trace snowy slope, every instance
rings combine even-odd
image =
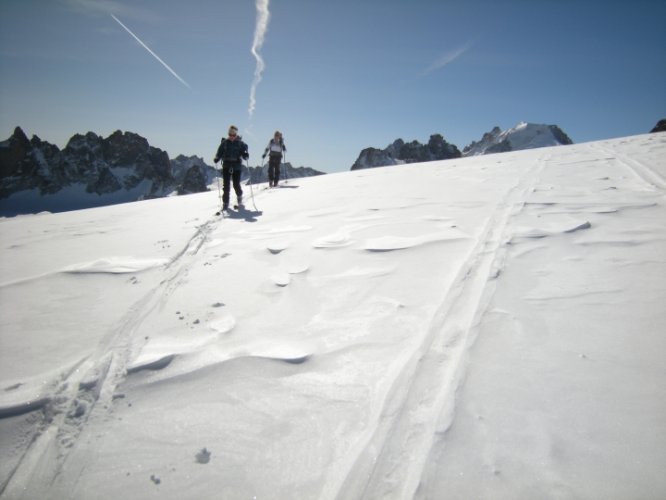
[[[666,309],[666,134],[654,134],[600,142],[336,174],[292,181],[281,189],[246,191],[247,212],[224,219],[212,215],[218,208],[217,191],[80,211],[0,219],[0,498],[282,499],[427,498],[531,499],[536,498],[662,498],[666,496]]]

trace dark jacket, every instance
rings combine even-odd
[[[223,138],[214,159],[215,163],[216,163],[222,159],[223,165],[233,165],[240,164],[242,159],[249,159],[248,146],[239,138],[233,141],[226,138]]]

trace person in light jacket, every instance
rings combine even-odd
[[[283,155],[283,152],[286,152],[286,148],[281,131],[276,131],[273,138],[269,142],[261,158],[265,158],[268,153],[269,157],[269,166],[268,171],[269,183],[269,187],[276,187],[279,181],[280,175],[280,167]]]

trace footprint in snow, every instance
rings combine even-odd
[[[196,462],[200,464],[205,464],[209,463],[211,455],[211,452],[209,451],[205,448],[204,448],[198,452],[195,456]]]

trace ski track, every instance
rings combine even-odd
[[[35,437],[0,493],[11,497],[26,489],[30,483],[48,485],[53,483],[89,420],[95,418],[104,418],[111,408],[116,388],[130,374],[143,369],[161,369],[167,366],[174,357],[169,356],[137,366],[129,366],[129,361],[140,347],[133,335],[139,328],[142,322],[159,306],[164,303],[178,286],[206,241],[217,218],[213,218],[199,227],[187,244],[163,267],[167,276],[135,303],[118,323],[99,343],[94,353],[60,375],[53,384],[53,394],[42,398],[42,404],[35,406],[33,401],[8,410],[8,417],[39,408],[42,413],[42,422]],[[78,268],[72,272],[84,272]]]
[[[373,433],[368,435],[355,454],[355,460],[346,463],[347,471],[340,475],[340,483],[331,487],[322,498],[352,499],[369,498],[412,498],[418,488],[435,434],[445,433],[453,420],[455,409],[455,394],[464,372],[466,355],[475,338],[474,327],[492,293],[492,280],[499,272],[506,252],[502,249],[507,237],[504,233],[509,221],[524,208],[523,200],[547,162],[543,156],[532,168],[523,173],[516,185],[509,189],[486,223],[476,243],[458,270],[457,277],[449,290],[445,292],[442,303],[432,319],[428,333],[421,347],[404,367],[385,402]]]
[[[241,222],[253,222],[245,217],[224,218],[214,215],[197,229],[181,250],[168,261],[158,260],[145,261],[114,259],[77,266],[61,270],[68,273],[114,273],[139,272],[152,267],[163,266],[165,276],[139,300],[133,305],[118,323],[99,343],[94,353],[82,360],[74,367],[64,372],[51,383],[53,394],[5,410],[8,417],[38,410],[42,412],[42,421],[34,439],[4,486],[0,494],[11,496],[25,490],[30,483],[48,485],[53,483],[90,419],[97,418],[102,419],[111,411],[116,389],[127,376],[142,370],[160,370],[166,368],[177,354],[171,354],[152,360],[130,364],[130,360],[140,351],[145,341],[134,338],[134,334],[153,311],[163,306],[182,283],[200,251],[209,240],[212,230],[229,219],[237,219]],[[281,275],[273,279],[278,286],[288,286],[289,278]],[[305,361],[310,355],[300,355],[285,361],[298,364]],[[217,326],[224,329],[233,329],[233,318],[225,320],[232,323]],[[303,231],[311,228],[286,228],[284,232]],[[85,464],[77,464],[81,474]]]
[[[630,172],[638,179],[644,183],[649,190],[658,190],[662,191],[666,190],[666,179],[659,173],[648,165],[627,156],[621,153],[601,144],[596,144],[592,146],[610,156],[606,160],[616,161]]]
[[[569,209],[563,207],[561,202],[537,203],[529,201],[528,193],[537,189],[540,174],[550,159],[544,155],[535,166],[524,174],[518,184],[509,191],[488,222],[476,245],[458,271],[458,277],[447,293],[431,324],[430,332],[417,356],[404,366],[402,375],[395,380],[393,390],[386,402],[374,433],[367,437],[337,491],[336,499],[385,498],[414,498],[420,486],[433,443],[440,443],[455,418],[455,394],[464,376],[466,356],[476,337],[475,328],[492,296],[494,289],[494,280],[501,272],[507,253],[507,246],[524,239],[539,239],[588,230],[593,226],[586,220],[557,221],[552,227],[544,226],[543,220],[534,227],[522,230],[509,222],[521,214],[538,220],[544,208],[550,213],[580,213],[582,204],[567,202]],[[647,190],[664,190],[664,181],[660,175],[645,165],[604,148],[603,152],[610,156],[603,161],[617,161],[618,165],[644,184]],[[590,213],[616,213],[622,210],[655,206],[650,202],[643,204],[611,202],[604,206],[590,205]]]

